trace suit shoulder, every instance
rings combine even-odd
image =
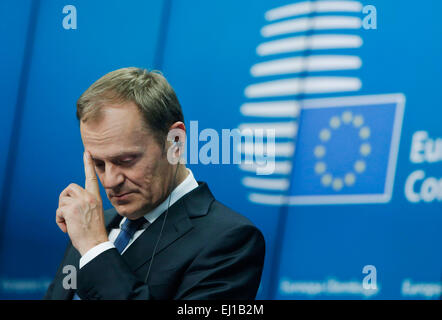
[[[264,255],[265,249],[265,239],[261,230],[251,221],[246,217],[230,208],[217,200],[214,200],[211,205],[207,214],[203,220],[202,218],[198,229],[203,235],[204,239],[210,239],[215,243],[224,247],[235,247],[239,248],[247,243]]]
[[[220,228],[228,229],[232,228],[245,227],[252,227],[257,229],[255,225],[248,218],[225,205],[217,200],[214,200],[208,211],[207,218],[217,225]]]

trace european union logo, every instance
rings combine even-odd
[[[293,204],[381,203],[390,201],[392,192],[405,102],[405,97],[401,94],[392,94],[388,95],[377,95],[335,98],[313,99],[303,101],[292,175],[289,202]]]

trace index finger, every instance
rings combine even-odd
[[[97,199],[101,200],[100,192],[99,188],[98,181],[95,171],[94,165],[90,154],[87,150],[84,153],[84,158],[85,180],[85,189],[97,197]]]

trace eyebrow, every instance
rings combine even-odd
[[[111,160],[115,160],[122,157],[127,156],[138,156],[142,154],[142,152],[140,151],[126,151],[122,152],[112,155],[108,157],[105,157]],[[93,161],[102,161],[104,160],[96,157],[91,157]]]

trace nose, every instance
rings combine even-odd
[[[104,188],[107,189],[111,189],[115,188],[120,185],[124,182],[124,176],[120,169],[112,164],[106,164],[105,166],[105,170],[102,176],[103,178],[102,183]]]

